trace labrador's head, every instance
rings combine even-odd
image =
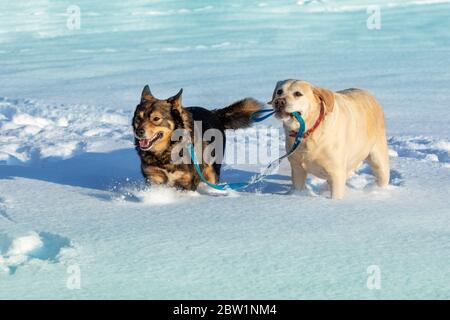
[[[303,118],[308,119],[310,115],[315,114],[320,111],[322,104],[325,106],[325,112],[332,112],[334,104],[334,93],[326,89],[318,88],[314,87],[309,83],[305,81],[289,79],[289,80],[280,81],[277,83],[273,93],[272,100],[268,103],[273,106],[277,118],[278,118],[284,121],[289,119],[292,112],[299,112]]]

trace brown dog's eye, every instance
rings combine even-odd
[[[156,123],[160,121],[161,119],[162,118],[156,116],[151,120]]]
[[[302,93],[298,91],[297,90],[294,94],[295,97],[301,97],[302,95]]]
[[[277,90],[276,94],[277,92],[277,95],[279,95],[283,94],[283,90],[282,89],[278,89],[280,90]]]

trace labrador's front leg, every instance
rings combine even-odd
[[[302,165],[296,164],[291,162],[291,171],[293,187],[294,190],[303,190],[305,187],[307,175],[307,172],[300,166]]]
[[[328,180],[329,186],[330,184],[331,194],[331,198],[334,199],[343,199],[345,193],[346,183],[346,175],[344,171],[345,170],[339,170],[334,172],[330,174],[330,178]]]

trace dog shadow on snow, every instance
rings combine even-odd
[[[0,165],[0,179],[12,179],[17,177],[48,182],[63,185],[91,189],[88,195],[104,201],[110,201],[115,198],[114,194],[125,194],[124,200],[132,202],[140,202],[139,198],[128,192],[123,193],[124,187],[139,190],[145,189],[145,183],[140,171],[140,161],[134,149],[122,149],[106,153],[85,153],[65,160],[57,159],[47,159],[31,165]],[[241,190],[248,193],[275,194],[283,195],[288,193],[291,186],[290,177],[286,175],[276,174],[267,177],[264,181]],[[230,164],[222,167],[221,182],[247,182],[252,180],[258,172],[242,170],[234,168]],[[391,169],[391,184],[398,185],[403,184],[401,173]],[[369,174],[371,169],[365,166],[357,174]],[[308,184],[315,193],[320,193],[320,187]],[[221,196],[211,192],[211,196]]]
[[[123,149],[105,153],[84,153],[65,160],[51,158],[29,165],[0,165],[0,179],[11,179],[17,177],[43,181],[63,185],[93,189],[103,191],[108,191],[113,189],[114,185],[133,182],[138,183],[143,183],[140,171],[140,163],[134,149]]]
[[[140,170],[140,161],[134,149],[130,148],[104,153],[96,153],[90,152],[81,154],[68,159],[51,158],[28,164],[0,165],[0,179],[26,178],[27,179],[44,181],[61,185],[91,189],[89,195],[105,201],[113,199],[113,196],[108,195],[105,191],[111,193],[118,192],[125,187],[142,189],[146,186]],[[290,183],[290,177],[276,174],[262,183],[250,187],[243,191],[249,192],[272,193],[282,193],[288,190],[286,183]],[[257,174],[254,172],[236,169],[231,166],[224,166],[221,173],[221,182],[244,182],[249,181]],[[139,202],[132,195],[124,199],[133,202]]]

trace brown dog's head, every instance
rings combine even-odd
[[[183,122],[183,115],[184,111],[181,104],[182,89],[174,96],[165,100],[158,99],[153,96],[148,85],[143,88],[140,104],[136,108],[134,115],[132,124],[134,132],[136,145],[140,150],[152,152],[156,154],[160,154],[166,150],[170,144],[173,131],[181,126]]]
[[[334,101],[334,93],[325,89],[313,87],[311,84],[305,81],[290,79],[278,82],[273,93],[272,100],[268,103],[273,106],[277,119],[286,120],[290,118],[290,114],[294,112],[298,112],[306,119],[311,115],[319,112],[323,103],[326,113],[333,111]]]

